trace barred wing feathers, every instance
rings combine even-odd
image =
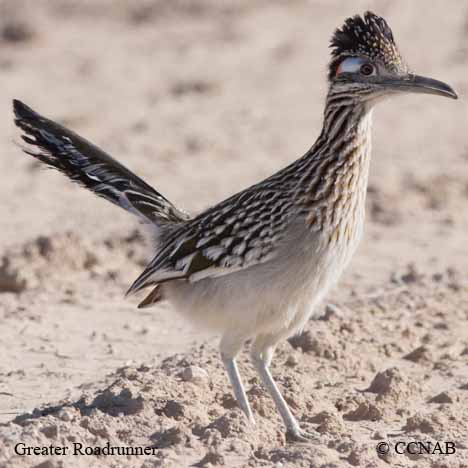
[[[269,261],[274,257],[277,245],[281,240],[288,214],[288,208],[291,202],[286,193],[270,189],[266,183],[259,189],[255,186],[228,199],[180,226],[169,236],[157,255],[133,284],[126,294],[130,294],[149,286],[172,280],[183,279],[193,282],[206,278],[225,275]]]

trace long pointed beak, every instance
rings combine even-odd
[[[448,84],[434,79],[413,74],[408,74],[406,77],[390,79],[384,81],[384,85],[388,86],[402,92],[421,93],[438,95],[454,99],[458,99],[456,92]]]

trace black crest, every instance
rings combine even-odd
[[[347,19],[342,27],[336,30],[331,40],[330,45],[332,49],[332,60],[329,71],[329,77],[332,78],[335,74],[337,65],[344,57],[351,56],[366,56],[373,60],[378,59],[387,66],[395,68],[400,68],[404,66],[402,60],[395,43],[392,31],[386,21],[381,17],[371,12],[366,12],[364,16],[356,15]]]

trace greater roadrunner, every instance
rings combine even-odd
[[[153,228],[157,240],[156,255],[127,292],[134,293],[148,287],[153,289],[139,306],[149,306],[166,298],[185,316],[197,323],[221,333],[220,351],[238,403],[250,422],[255,422],[236,363],[236,357],[245,342],[250,339],[252,362],[266,388],[271,395],[284,422],[289,438],[302,441],[311,436],[300,428],[268,370],[275,348],[280,341],[300,332],[309,318],[316,312],[318,303],[337,280],[356,249],[363,227],[371,145],[372,110],[375,104],[388,96],[412,92],[435,94],[456,99],[458,95],[447,84],[410,73],[397,48],[391,30],[383,18],[367,11],[363,16],[350,17],[331,39],[332,58],[328,68],[329,88],[325,107],[323,128],[315,144],[299,159],[270,177],[193,217],[178,209],[161,194],[98,148],[71,131],[41,116],[19,101],[14,101],[15,123],[24,131],[25,151],[46,164],[54,167],[97,194],[139,216]]]

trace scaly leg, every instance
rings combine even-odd
[[[236,399],[241,409],[245,414],[251,424],[255,425],[255,422],[251,408],[247,398],[246,392],[239,373],[235,359],[235,357],[239,351],[244,341],[245,340],[233,340],[231,336],[224,336],[220,345],[221,357],[229,377],[234,393]]]
[[[265,337],[258,337],[252,345],[251,355],[253,364],[258,373],[263,384],[273,399],[276,406],[286,426],[287,433],[286,434],[288,440],[304,442],[311,439],[316,439],[320,438],[317,434],[309,433],[301,429],[297,421],[291,412],[286,402],[280,392],[269,370],[269,366],[273,356],[274,350],[274,346],[270,345],[266,343]]]

